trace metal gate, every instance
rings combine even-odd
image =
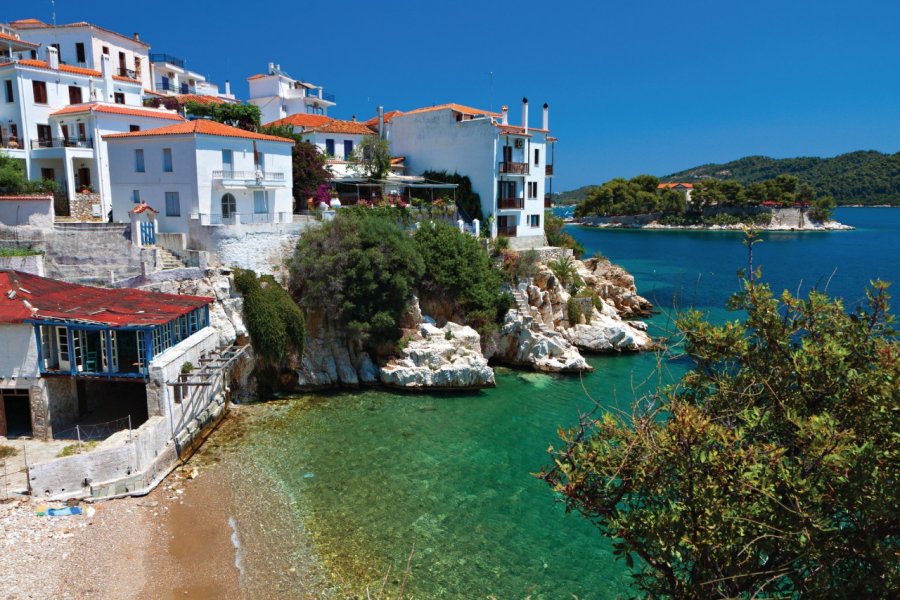
[[[153,222],[142,222],[140,225],[141,245],[155,245],[155,228]]]

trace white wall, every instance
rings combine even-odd
[[[0,378],[16,378],[39,377],[39,369],[36,343],[33,326],[29,324],[0,324]]]
[[[54,217],[53,200],[52,196],[37,197],[33,199],[21,200],[8,200],[0,195],[0,224],[11,226],[18,226],[23,225],[48,229],[53,227]]]

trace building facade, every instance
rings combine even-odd
[[[287,125],[292,127],[294,132],[301,135],[304,140],[316,146],[322,154],[326,156],[327,167],[337,179],[352,174],[349,166],[349,162],[354,151],[367,136],[375,135],[374,131],[365,123],[334,119],[324,115],[308,114],[295,114],[267,124],[272,126]]]
[[[249,91],[249,102],[258,106],[261,112],[261,122],[268,123],[296,114],[326,115],[329,108],[335,106],[335,99],[333,95],[324,92],[322,87],[292,78],[274,63],[269,63],[267,72],[248,77]]]
[[[231,93],[230,82],[226,80],[224,92],[220,92],[220,87],[216,84],[208,81],[204,75],[187,68],[185,60],[181,58],[164,53],[150,53],[149,58],[152,72],[153,92],[167,96],[184,95],[217,97],[227,101],[234,101],[236,97]]]

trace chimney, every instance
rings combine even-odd
[[[140,37],[139,32],[134,32],[133,35],[133,39],[138,42],[140,42]]]
[[[351,121],[355,123],[357,120],[356,115],[352,115]]]
[[[280,74],[281,74],[280,64],[276,64],[275,67],[276,71]]]
[[[275,66],[273,62],[269,62],[268,65],[268,74],[274,74],[274,70]]]
[[[230,81],[226,79],[225,84],[225,94],[226,96],[230,96],[231,94]]]
[[[502,115],[502,119],[501,123],[504,125],[508,125],[508,111],[509,109],[507,105],[503,105],[501,108]]]
[[[114,90],[112,77],[113,73],[110,62],[110,56],[106,54],[101,54],[101,74],[103,81],[103,87],[101,99],[106,102],[110,101],[113,95]]]
[[[544,103],[543,108],[543,116],[542,127],[545,131],[549,131],[549,105],[546,103]]]
[[[386,139],[385,125],[384,116],[384,107],[379,105],[377,108],[378,122],[379,136],[382,140]]]
[[[47,61],[49,68],[55,70],[59,69],[59,54],[57,48],[53,46],[47,46]]]
[[[523,97],[523,102],[522,100],[523,108],[523,122],[522,126],[526,135],[528,132],[528,102],[527,97]]]

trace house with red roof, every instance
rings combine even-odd
[[[547,207],[554,167],[553,158],[556,139],[549,134],[549,106],[544,103],[541,127],[535,127],[529,122],[528,100],[523,98],[521,122],[512,125],[506,105],[498,112],[452,103],[426,107],[385,116],[385,137],[389,139],[392,155],[405,157],[405,167],[409,173],[420,174],[426,171],[444,171],[470,177],[473,189],[481,197],[481,217],[485,227],[490,225],[491,236],[507,237],[514,248],[529,248],[547,245],[544,233],[544,211]],[[460,215],[466,220],[473,220],[476,215]]]
[[[149,57],[152,74],[153,91],[164,96],[194,97],[194,101],[206,102],[210,101],[235,102],[235,96],[231,93],[230,82],[225,80],[224,92],[220,92],[219,86],[207,80],[206,76],[199,72],[188,68],[187,63],[184,59],[165,53],[151,52]]]
[[[261,122],[268,123],[296,114],[317,115],[327,115],[328,109],[336,105],[333,94],[325,93],[323,87],[293,78],[281,69],[281,65],[269,62],[266,72],[253,75],[247,78],[249,89],[249,102],[258,106],[261,112]]]
[[[288,125],[292,127],[294,132],[301,135],[304,140],[313,144],[327,157],[327,165],[330,171],[337,177],[342,177],[349,174],[348,163],[354,151],[365,137],[374,135],[375,131],[366,123],[356,121],[355,116],[351,121],[335,119],[323,115],[298,113],[272,122],[266,125]]]
[[[662,182],[658,184],[657,188],[661,190],[664,189],[672,189],[681,192],[685,195],[687,202],[691,202],[691,195],[694,187],[692,183],[676,182]]]
[[[135,215],[133,209],[143,203],[154,210],[140,212],[140,223],[153,222],[153,232],[179,239],[179,248],[212,252],[220,263],[268,272],[271,266],[264,264],[269,257],[246,239],[243,247],[236,246],[237,239],[249,235],[261,244],[265,235],[274,234],[267,243],[274,244],[284,242],[278,235],[295,231],[293,215],[292,139],[251,132],[209,120],[199,119],[191,121],[180,121],[163,127],[106,135],[103,139],[110,149],[109,173],[113,202],[113,221],[129,223]],[[143,236],[144,228],[133,227],[132,241],[141,245],[155,244],[154,235]],[[236,240],[235,244],[220,242],[225,238]]]

